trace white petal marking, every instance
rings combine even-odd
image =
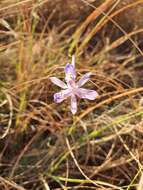
[[[82,77],[77,83],[78,87],[80,87],[84,85],[89,79],[92,74],[90,71],[89,73],[87,73],[84,75]]]
[[[82,88],[78,88],[76,91],[76,95],[80,98],[92,100],[94,100],[99,96],[97,92],[94,90],[90,90]]]
[[[72,60],[71,64],[75,67],[75,55],[72,55]]]
[[[60,87],[64,89],[68,88],[67,87],[67,85],[62,81],[56,77],[50,77],[51,82]]]
[[[75,114],[77,111],[77,100],[75,95],[72,95],[71,98],[71,110],[72,114]]]

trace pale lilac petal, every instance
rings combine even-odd
[[[71,64],[67,64],[65,67],[65,78],[66,82],[68,82],[72,80],[74,81],[76,77],[76,74],[74,66]]]
[[[56,103],[60,103],[71,95],[71,90],[67,89],[66,90],[62,90],[59,92],[54,94],[54,100]]]
[[[77,83],[77,86],[80,87],[84,85],[89,79],[92,73],[90,72],[88,73],[87,73],[84,75],[82,77]]]
[[[75,95],[72,95],[71,98],[71,110],[72,114],[75,114],[77,111],[77,100]]]
[[[50,77],[51,82],[60,87],[64,89],[68,88],[67,87],[67,85],[62,81],[56,77]]]
[[[81,98],[86,99],[93,100],[97,98],[98,97],[98,93],[94,90],[90,90],[82,88],[78,88],[76,91],[76,95]]]

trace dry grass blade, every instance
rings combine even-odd
[[[0,181],[8,185],[9,186],[10,186],[15,189],[18,190],[27,190],[14,182],[4,178],[0,176]]]
[[[13,167],[12,168],[11,172],[9,176],[10,180],[12,178],[20,161],[22,157],[28,149],[29,147],[37,137],[38,136],[40,135],[40,131],[39,133],[35,134],[36,135],[32,137],[28,144],[26,144],[26,145],[17,158]]]
[[[113,5],[113,0],[107,0],[103,3],[91,13],[81,25],[76,31],[73,35],[73,41],[70,48],[69,52],[72,53],[74,47],[76,47],[76,45],[77,45],[80,38],[80,37],[84,31],[85,29],[88,25],[89,24],[99,16],[108,9],[111,5],[112,3]]]
[[[142,56],[143,56],[143,52],[142,51],[133,39],[129,36],[128,35],[126,31],[121,27],[120,26],[116,21],[114,21],[113,17],[114,17],[121,13],[127,9],[137,6],[138,4],[142,4],[143,2],[142,0],[140,0],[136,2],[128,5],[122,8],[121,9],[116,11],[110,15],[108,15],[103,12],[101,13],[105,16],[105,20],[104,18],[100,20],[97,24],[87,35],[81,43],[78,49],[79,54],[81,52],[82,52],[85,47],[96,33],[109,21],[110,21],[126,36],[128,36],[128,38],[134,46],[139,51]]]
[[[44,186],[45,190],[50,190],[49,186],[47,182],[42,175],[40,178]]]
[[[5,138],[9,132],[10,128],[12,124],[13,112],[13,106],[12,101],[10,96],[7,92],[7,91],[3,89],[4,90],[1,90],[5,95],[7,99],[7,100],[2,103],[0,107],[4,105],[4,104],[8,102],[9,104],[9,109],[10,111],[8,124],[4,133],[0,138],[1,139]]]
[[[74,161],[75,165],[76,165],[80,172],[83,176],[83,178],[84,176],[86,180],[87,179],[90,183],[96,185],[94,186],[101,187],[93,181],[83,172],[78,163],[74,155],[71,147],[67,138],[66,139],[66,143],[69,150],[69,152]],[[102,187],[103,189],[105,188],[103,187]]]
[[[143,0],[93,0],[53,0],[2,0],[0,4],[0,87],[1,91],[0,96],[0,177],[0,189],[5,190],[19,189],[20,190],[38,190],[42,189],[49,190],[87,189],[108,190],[142,190],[143,136],[143,55],[142,51],[143,47],[142,39],[143,27],[142,18]],[[71,59],[71,54],[75,51],[75,55],[77,82],[87,72],[93,73],[90,79],[83,88],[95,90],[99,93],[98,98],[93,101],[86,99],[77,99],[78,109],[76,115],[72,116],[70,109],[70,100],[68,98],[59,104],[53,101],[53,95],[61,90],[50,82],[49,77],[55,76],[62,80],[65,79],[64,67]]]
[[[141,88],[129,90],[118,95],[116,95],[105,100],[99,103],[92,107],[91,107],[81,114],[77,120],[76,121],[77,123],[79,119],[81,119],[89,113],[95,109],[96,109],[102,106],[103,105],[111,103],[111,102],[126,96],[128,96],[139,93],[143,91],[143,87],[139,87]]]
[[[141,171],[141,176],[139,182],[139,186],[138,184],[137,190],[142,190],[143,188],[143,173]]]

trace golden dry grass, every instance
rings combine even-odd
[[[142,38],[141,38],[143,30],[140,18],[142,18],[143,0],[138,0],[134,1],[130,0],[116,1],[112,0],[100,1],[91,1],[77,0],[67,1],[60,0],[56,1],[44,0],[39,1],[25,0],[20,1],[12,0],[2,0],[0,4],[0,112],[0,189],[5,190],[33,190],[82,189],[86,190],[90,189],[103,190],[142,190],[143,136],[143,65]],[[69,100],[57,105],[53,101],[53,94],[60,89],[52,85],[49,79],[50,76],[55,76],[64,79],[64,74],[63,69],[66,63],[70,61],[73,53],[76,55],[76,66],[79,79],[85,73],[89,71],[94,72],[91,80],[87,85],[89,88],[97,90],[100,96],[94,101],[78,100],[78,113],[73,117],[69,110]],[[132,19],[131,26],[128,19]],[[124,19],[128,22],[123,23]]]

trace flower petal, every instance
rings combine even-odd
[[[60,87],[64,89],[68,88],[67,87],[67,85],[62,81],[56,77],[50,77],[51,82]]]
[[[78,88],[76,91],[76,95],[81,98],[86,99],[93,100],[97,98],[98,97],[98,93],[94,90],[90,90],[82,88]]]
[[[71,63],[75,68],[75,55],[72,55],[72,63]]]
[[[84,85],[89,79],[92,73],[90,72],[88,73],[87,73],[84,75],[82,77],[77,83],[78,87],[80,87]]]
[[[62,90],[59,92],[54,94],[54,100],[56,103],[60,103],[71,95],[71,90],[67,89],[66,90]]]
[[[74,81],[76,77],[75,67],[71,64],[67,64],[65,67],[65,78],[66,82],[68,82],[72,80]]]
[[[77,100],[75,95],[72,95],[71,98],[71,110],[72,114],[75,114],[77,111]]]

